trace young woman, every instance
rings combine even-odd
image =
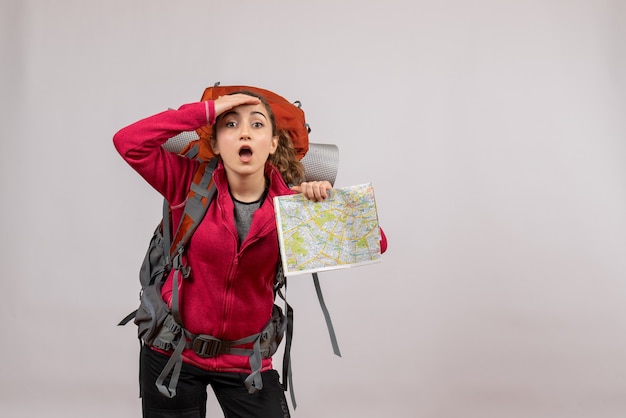
[[[191,131],[208,124],[213,124],[212,150],[220,159],[213,176],[217,192],[202,222],[192,236],[185,254],[190,273],[180,288],[181,319],[186,329],[193,334],[207,334],[226,341],[234,341],[260,332],[271,316],[274,300],[274,283],[279,257],[278,241],[273,204],[273,197],[301,192],[307,199],[324,200],[331,185],[327,182],[302,182],[303,170],[288,139],[277,130],[271,108],[263,98],[249,91],[220,97],[214,101],[193,103],[143,119],[119,131],[114,137],[114,144],[124,159],[151,185],[169,201],[172,207],[172,224],[177,225],[192,180],[199,162],[165,151],[161,145],[169,138],[183,131]],[[206,413],[207,385],[211,385],[226,417],[289,417],[289,412],[278,374],[272,367],[271,358],[263,358],[261,372],[264,389],[250,394],[243,383],[251,372],[249,356],[222,354],[208,358],[199,356],[191,348],[183,351],[183,365],[175,398],[168,398],[160,394],[154,384],[169,358],[170,354],[144,345],[141,355],[140,374],[144,417],[204,417]],[[172,298],[172,277],[171,273],[162,289],[162,297],[170,305]],[[383,238],[383,250],[387,241]]]

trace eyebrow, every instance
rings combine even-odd
[[[223,114],[224,117],[230,115],[230,114],[234,114],[238,116],[240,115],[238,111],[234,110],[231,110]],[[267,120],[267,116],[261,112],[259,111],[252,111],[251,114],[257,114],[263,116],[263,118]]]
[[[263,116],[267,121],[267,119],[266,115],[259,111],[254,111],[250,113],[253,114],[257,114]]]

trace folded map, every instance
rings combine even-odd
[[[295,195],[275,197],[274,204],[283,269],[285,276],[356,266],[380,261],[380,231],[373,187],[370,183],[343,188],[333,189],[326,201],[314,202],[305,199],[301,194]]]

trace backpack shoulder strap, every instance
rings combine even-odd
[[[207,162],[201,162],[192,182],[185,204],[184,211],[170,247],[170,255],[174,271],[171,310],[172,317],[178,325],[183,326],[180,315],[179,292],[179,282],[181,274],[183,279],[189,275],[189,268],[183,264],[182,255],[188,241],[204,217],[216,191],[212,175],[217,165],[217,158],[213,158]],[[176,389],[182,366],[182,352],[185,346],[185,332],[181,332],[179,341],[174,345],[175,349],[156,381],[159,391],[166,397],[173,398],[176,394]],[[171,370],[172,374],[168,386],[165,386],[165,381]]]
[[[212,174],[217,165],[217,158],[213,158],[207,162],[202,162],[199,166],[192,183],[185,204],[184,211],[170,247],[170,255],[174,271],[173,282],[173,289],[179,289],[179,276],[182,274],[183,279],[189,275],[189,268],[183,264],[182,255],[187,244],[190,238],[204,217],[216,191]],[[178,324],[182,326],[182,321],[180,316],[178,291],[172,292],[172,304],[171,308],[173,317]]]
[[[183,250],[191,236],[195,231],[200,222],[203,218],[216,191],[213,181],[212,174],[217,165],[217,158],[213,158],[209,161],[200,163],[189,191],[185,205],[184,211],[170,247],[170,255],[173,256]]]
[[[164,256],[166,257],[165,264],[169,265],[173,248],[172,241],[171,212],[170,204],[167,199],[163,199],[163,206],[162,211],[163,213],[161,227],[161,233],[163,240]],[[209,181],[210,181],[213,171],[217,165],[217,161],[205,166],[202,161],[195,176],[194,181],[198,178],[198,173],[206,173]],[[197,143],[179,154],[191,159],[195,159],[198,155],[199,147]],[[163,147],[172,152],[175,151],[180,151],[179,149],[171,150],[167,147]],[[196,187],[195,183],[191,183],[194,190]],[[187,239],[192,235],[188,234]],[[181,135],[186,133],[184,131]],[[173,139],[179,136],[171,138]],[[205,177],[199,177],[202,179]]]

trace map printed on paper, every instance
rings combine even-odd
[[[276,197],[274,203],[283,269],[285,276],[342,268],[380,261],[380,233],[373,187],[370,183],[350,187],[330,190],[330,196],[323,202],[314,202],[307,200],[301,195],[282,196]]]

